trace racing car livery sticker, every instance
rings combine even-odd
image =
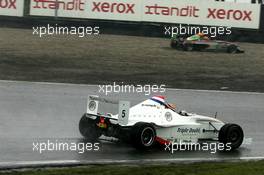
[[[183,134],[199,134],[201,130],[199,129],[201,128],[178,128],[177,132]]]

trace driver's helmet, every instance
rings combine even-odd
[[[203,33],[198,33],[197,35],[201,37],[204,37],[206,35]]]
[[[210,40],[208,36],[204,36],[203,39],[204,40]]]
[[[167,108],[169,108],[173,110],[176,110],[176,105],[171,103],[167,103]]]

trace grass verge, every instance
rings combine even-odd
[[[40,37],[33,35],[31,30],[27,29],[22,29],[0,28],[0,79],[7,80],[19,80],[32,81],[55,82],[77,83],[90,84],[111,84],[114,82],[126,84],[164,84],[168,87],[194,89],[210,89],[219,90],[224,89],[238,91],[253,91],[264,92],[264,53],[263,44],[240,43],[242,49],[247,52],[243,54],[237,54],[198,52],[189,52],[179,51],[169,48],[169,39],[159,38],[154,38],[114,35],[87,36],[83,38],[76,36],[60,36]]]

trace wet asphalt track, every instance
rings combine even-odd
[[[242,159],[258,157],[264,157],[264,141],[263,137],[264,129],[264,94],[258,93],[248,93],[209,91],[186,90],[167,90],[165,94],[169,102],[173,102],[177,104],[178,109],[184,109],[188,111],[206,115],[213,116],[218,112],[218,118],[224,121],[237,123],[243,127],[246,139],[244,144],[237,151],[228,153],[217,153],[213,154],[205,151],[196,152],[192,151],[170,153],[162,150],[155,150],[147,152],[140,152],[129,146],[124,144],[101,141],[99,151],[87,151],[82,154],[72,151],[48,151],[41,153],[33,150],[33,142],[47,142],[47,140],[68,143],[72,142],[77,143],[84,142],[78,130],[78,123],[81,116],[86,111],[86,99],[88,94],[96,94],[103,96],[99,91],[99,86],[38,83],[0,81],[0,167],[13,166],[17,162],[21,163],[26,162],[29,164],[47,161],[48,162],[53,161],[53,163],[72,161],[94,163],[104,161],[110,163],[113,161],[117,162],[153,160],[174,160],[172,161],[204,160]],[[129,100],[134,104],[150,97],[142,94],[123,93],[107,95],[111,98]],[[107,106],[104,110],[110,111],[117,109]]]

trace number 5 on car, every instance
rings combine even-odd
[[[119,101],[119,108],[118,119],[118,123],[121,125],[127,125],[128,123],[129,114],[130,102],[128,101]]]

